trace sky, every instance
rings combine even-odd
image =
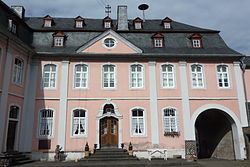
[[[149,8],[145,11],[146,19],[162,19],[169,16],[172,20],[199,27],[208,29],[219,30],[222,37],[228,46],[237,51],[245,55],[250,56],[250,0],[1,0],[9,6],[14,5],[23,5],[26,11],[26,16],[43,17],[47,15],[54,17],[69,17],[74,18],[79,15],[85,18],[103,18],[106,16],[105,12],[105,5],[109,4],[111,7],[111,18],[116,19],[116,10],[118,5],[128,5],[128,16],[131,20],[137,17],[142,17],[142,11],[138,10],[138,6],[145,3],[149,5]]]

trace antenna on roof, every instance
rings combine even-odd
[[[150,7],[146,4],[142,4],[138,6],[138,9],[143,11],[143,21],[145,22],[145,12],[144,11],[148,9]]]
[[[105,6],[105,12],[107,15],[109,17],[111,13],[111,7],[112,6],[109,5]]]

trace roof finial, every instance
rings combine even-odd
[[[105,12],[107,15],[109,17],[111,13],[111,7],[112,6],[109,5],[105,6]]]

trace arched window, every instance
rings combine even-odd
[[[218,65],[217,68],[217,74],[218,84],[219,88],[228,88],[230,87],[229,78],[229,67],[226,65]]]
[[[177,110],[173,108],[167,108],[163,110],[163,117],[164,129],[164,133],[173,132],[178,132],[177,114]]]
[[[135,88],[135,89],[139,88],[143,88],[143,66],[139,64],[134,64],[130,66],[130,82],[131,88]]]
[[[174,70],[174,66],[170,64],[163,64],[165,65],[161,65],[162,79],[162,88],[174,88],[175,86],[175,82],[174,78],[175,78],[174,74],[175,74]]]
[[[16,84],[21,85],[22,83],[23,76],[24,64],[23,60],[19,58],[15,58],[14,65],[13,78],[13,82]]]
[[[115,81],[116,83],[115,74],[115,65],[103,65],[103,88],[115,88]]]
[[[10,108],[9,117],[11,119],[16,119],[17,120],[19,116],[19,107],[14,105],[13,104]]]
[[[192,66],[191,64],[191,75],[192,87],[195,88],[204,88],[204,83],[203,74],[203,70],[202,66],[197,64],[193,64]]]
[[[74,87],[77,88],[87,88],[88,82],[88,66],[84,64],[78,64],[76,65],[75,66],[74,84]]]
[[[133,109],[131,112],[132,116],[131,120],[132,119],[132,125],[131,132],[132,130],[132,135],[144,135],[145,133],[145,121],[144,110],[139,108],[135,108],[137,109]]]
[[[45,66],[44,64],[43,75],[43,87],[46,88],[55,88],[56,86],[56,65],[52,64],[46,64]]]
[[[53,126],[54,114],[53,110],[49,109],[44,109],[40,111],[40,121],[39,136],[45,137],[49,137],[53,135]]]
[[[73,124],[72,128],[73,126],[72,133],[73,131],[73,136],[80,136],[86,134],[86,111],[83,109],[77,109],[73,110]]]

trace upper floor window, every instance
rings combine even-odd
[[[110,37],[109,37],[105,39],[104,39],[103,43],[105,47],[105,48],[110,49],[114,48],[115,47],[117,43],[116,40]]]
[[[43,88],[55,88],[56,86],[56,65],[52,64],[46,64],[45,66],[44,64],[43,75]]]
[[[193,34],[190,38],[192,42],[192,47],[195,48],[202,48],[202,41],[201,40],[202,36],[199,34]]]
[[[174,66],[170,64],[164,64],[162,65],[161,66],[161,70],[162,88],[174,88],[175,86],[175,75]]]
[[[111,18],[107,16],[108,17],[105,17],[103,21],[104,27],[104,28],[108,29],[106,28],[111,28],[112,23],[112,19]]]
[[[52,26],[53,22],[54,24],[53,18],[48,15],[43,18],[44,22],[43,27],[47,27],[47,28]]]
[[[162,48],[164,45],[164,37],[161,33],[157,33],[152,36],[152,37],[154,45],[154,47],[158,48]]]
[[[24,64],[23,60],[19,58],[15,58],[14,65],[13,78],[13,82],[16,84],[21,85],[22,83],[23,76]]]
[[[17,26],[14,20],[10,19],[9,20],[9,31],[15,34],[17,33]]]
[[[162,20],[162,24],[164,29],[171,29],[171,24],[172,20],[170,18],[166,17],[166,18]]]
[[[169,132],[178,132],[178,126],[177,111],[175,108],[165,108],[163,111],[163,118],[164,132],[165,134]]]
[[[219,88],[228,88],[230,87],[229,78],[229,69],[228,65],[218,65],[217,68],[217,74],[218,84]]]
[[[138,17],[135,19],[134,20],[134,28],[137,29],[142,29],[142,24],[143,20]]]
[[[84,23],[84,19],[80,16],[79,16],[75,18],[75,28],[83,28]]]
[[[56,32],[58,33],[54,33],[53,36],[53,46],[56,47],[63,47],[64,46],[64,42],[65,36],[63,32]]]
[[[54,114],[53,110],[49,109],[45,109],[41,110],[39,114],[40,114],[39,121],[39,136],[44,137],[49,137],[53,136],[53,126],[54,118]]]
[[[137,109],[133,109],[131,112],[132,116],[131,120],[132,124],[131,128],[132,134],[133,135],[145,135],[145,119],[144,110],[139,108],[135,108]]]
[[[115,81],[116,83],[115,76],[115,65],[103,65],[103,88],[115,88]]]
[[[75,66],[74,84],[74,87],[77,88],[87,88],[88,82],[88,66],[84,64],[78,64],[76,65]]]
[[[73,136],[81,136],[86,134],[86,111],[82,109],[76,109],[74,110],[73,111],[73,121],[72,121],[73,123],[72,128]]]
[[[9,118],[12,119],[17,120],[19,116],[19,110],[20,110],[18,106],[13,105],[10,107]]]
[[[192,66],[191,64],[191,75],[192,87],[195,88],[204,88],[203,69],[203,67],[202,66],[197,64],[193,64]]]
[[[143,88],[143,66],[139,64],[133,64],[135,65],[131,65],[130,68],[130,82],[131,88]]]

